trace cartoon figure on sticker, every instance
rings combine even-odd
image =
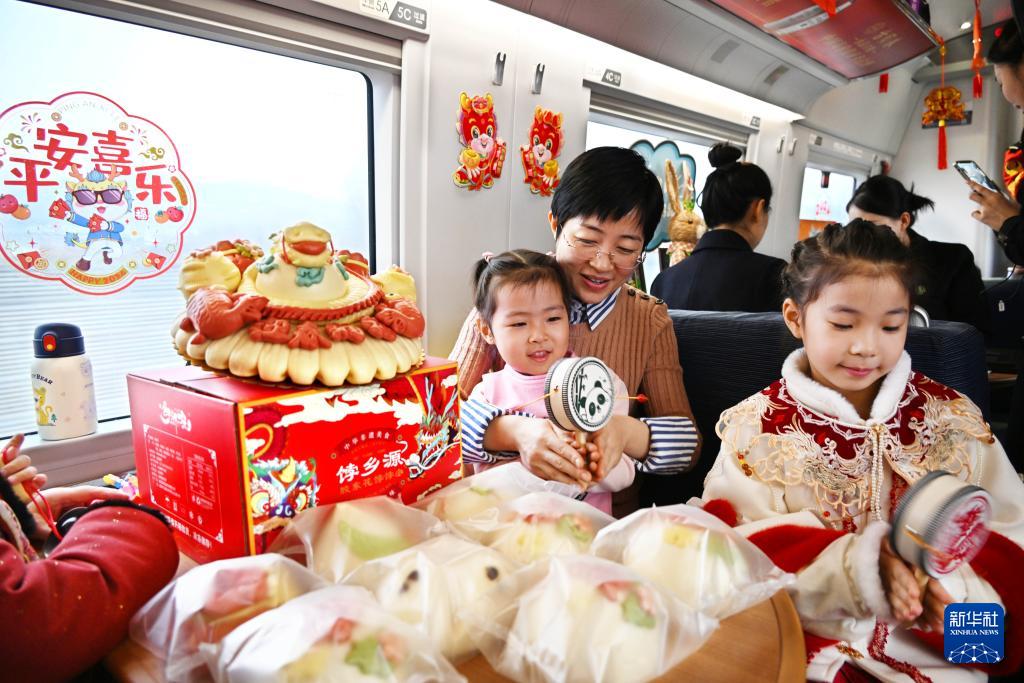
[[[40,387],[38,388],[33,388],[36,416],[38,426],[47,426],[55,424],[57,419],[52,407],[46,403],[46,387]]]
[[[65,243],[69,246],[76,246],[83,249],[82,257],[76,262],[76,268],[83,272],[89,271],[95,259],[102,257],[104,266],[110,266],[123,254],[123,238],[124,225],[121,221],[131,211],[132,197],[125,181],[114,180],[118,174],[116,169],[106,174],[94,169],[83,177],[77,165],[71,168],[70,173],[75,182],[66,182],[67,192],[64,199],[57,200],[51,205],[50,216],[66,220],[76,226],[87,229],[83,238],[76,231],[65,232]]]
[[[535,110],[533,123],[530,130],[530,142],[520,148],[525,175],[524,182],[529,185],[532,193],[544,196],[550,196],[559,183],[559,165],[556,158],[562,149],[564,138],[562,128],[563,115],[537,106]]]
[[[427,383],[426,409],[420,424],[416,439],[418,450],[409,457],[408,464],[411,480],[421,476],[432,467],[452,448],[461,444],[457,406],[458,391],[454,391],[442,411],[438,414],[433,407],[433,383]]]
[[[453,173],[453,179],[456,185],[470,190],[478,190],[491,187],[495,179],[500,177],[506,154],[506,142],[497,137],[497,123],[494,111],[493,98],[489,92],[484,96],[469,97],[465,91],[460,96],[460,109],[457,127],[460,141],[464,146],[459,156],[460,167]]]
[[[184,237],[196,214],[196,197],[173,140],[150,119],[129,113],[112,100],[95,92],[66,92],[49,101],[31,99],[0,111],[0,139],[29,140],[0,164],[0,255],[21,273],[39,279],[56,281],[83,294],[103,295],[122,290],[138,280],[159,276],[171,269],[182,250]]]

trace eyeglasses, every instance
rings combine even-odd
[[[599,244],[593,240],[571,237],[566,232],[564,236],[565,242],[578,256],[586,261],[596,260],[602,254],[606,256],[613,267],[623,270],[631,270],[643,262],[647,254],[641,249],[628,249],[617,247],[610,251],[601,250]]]
[[[124,193],[122,189],[111,188],[97,191],[86,189],[82,189],[72,192],[73,197],[79,204],[88,206],[95,204],[99,201],[108,204],[115,204],[121,201]]]

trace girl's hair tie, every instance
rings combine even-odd
[[[481,258],[486,262],[488,262],[496,255],[492,252],[488,251],[484,251],[481,255]]]

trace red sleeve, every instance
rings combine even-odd
[[[178,566],[178,552],[169,528],[154,515],[132,507],[115,506],[92,510],[78,521],[48,558],[26,564],[11,545],[0,540],[0,642],[4,645],[4,680],[33,681],[66,681],[92,665],[127,637],[129,620],[144,603],[170,581]]]

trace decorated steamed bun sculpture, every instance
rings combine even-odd
[[[992,512],[992,499],[984,489],[964,482],[946,471],[933,471],[924,476],[906,491],[894,513],[890,538],[891,545],[900,557],[922,570],[929,576],[937,578],[947,575],[974,558],[984,545],[989,535],[987,524]]]
[[[593,357],[567,358],[558,361],[548,370],[544,399],[549,417],[559,428],[576,433],[578,442],[585,442],[587,434],[598,431],[606,425],[612,417],[615,401],[615,386],[610,370],[600,359]]]
[[[416,305],[415,285],[411,276],[396,267],[372,276],[366,259],[360,254],[334,249],[329,231],[309,223],[300,223],[275,234],[269,254],[245,241],[221,241],[209,248],[191,253],[183,265],[178,286],[187,299],[186,310],[175,322],[172,334],[177,351],[191,362],[242,377],[255,377],[268,382],[290,382],[307,386],[315,381],[325,385],[361,384],[390,378],[423,362],[422,337],[426,323]]]

